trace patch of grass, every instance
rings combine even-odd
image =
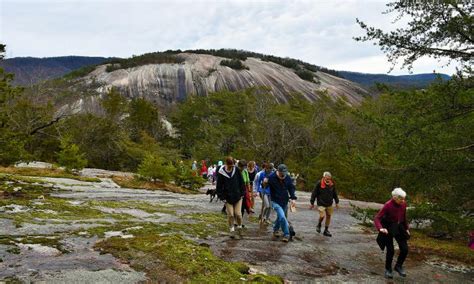
[[[227,262],[213,255],[211,250],[192,241],[186,239],[179,235],[175,234],[163,236],[161,233],[162,229],[156,225],[149,224],[140,229],[131,231],[135,238],[126,239],[115,237],[104,240],[96,244],[94,247],[104,253],[110,253],[116,257],[128,261],[133,268],[138,270],[145,271],[152,282],[157,281],[164,281],[171,280],[164,277],[163,270],[171,271],[178,276],[180,280],[187,282],[212,282],[216,283],[235,282],[241,282],[243,278],[247,281],[259,281],[269,283],[282,283],[282,279],[276,276],[254,275],[248,275],[248,266],[242,263],[237,263]]]
[[[3,281],[6,283],[11,284],[21,284],[23,283],[20,279],[15,276],[10,276],[12,277],[7,277],[2,280]]]
[[[12,204],[25,205],[29,204],[29,200],[37,198],[41,196],[48,196],[53,187],[36,184],[30,184],[28,178],[20,177],[9,175],[0,174],[0,197],[2,197],[0,200],[0,206],[3,206]],[[36,181],[33,182],[37,183]]]
[[[30,203],[29,206],[31,210],[26,212],[14,213],[9,214],[3,217],[14,220],[15,225],[19,226],[23,223],[34,223],[43,222],[46,220],[74,220],[97,219],[103,219],[110,218],[118,220],[126,220],[134,217],[127,214],[105,213],[97,209],[95,209],[82,205],[73,205],[61,198],[47,198],[40,204],[35,205]]]
[[[426,235],[421,231],[414,230],[410,230],[412,237],[410,238],[409,245],[415,249],[425,254],[427,253],[432,254],[438,255],[455,260],[463,262],[470,265],[474,265],[474,254],[472,250],[467,246],[467,241],[463,242],[458,240],[440,240],[432,238]]]
[[[112,180],[120,186],[125,188],[140,189],[155,190],[159,190],[177,193],[184,194],[197,194],[200,192],[184,188],[175,185],[159,182],[152,182],[139,179],[140,178],[132,177],[112,176]]]
[[[198,231],[207,231],[204,229],[209,229],[213,230],[208,235],[213,235],[219,231],[225,231],[228,229],[227,218],[220,213],[193,213],[185,215],[181,217],[198,221],[198,225],[202,227]]]
[[[90,182],[100,182],[101,180],[97,178],[84,177],[75,175],[67,172],[63,170],[54,168],[52,169],[30,168],[3,167],[0,167],[0,173],[15,174],[13,175],[32,176],[47,177],[58,178],[67,178],[81,181]]]
[[[172,210],[167,206],[156,204],[152,204],[147,202],[133,201],[110,201],[106,200],[102,201],[93,200],[88,202],[90,206],[96,206],[112,208],[122,208],[137,209],[151,214],[156,213],[163,213],[175,215],[176,211]]]
[[[105,232],[112,231],[121,231],[125,233],[127,232],[126,229],[138,226],[141,226],[141,223],[134,222],[128,221],[121,221],[111,224],[105,224],[102,226],[98,226],[86,229],[77,230],[74,234],[79,235],[80,232],[87,232],[87,235],[92,236],[104,237],[105,233]]]
[[[12,247],[8,249],[7,250],[8,253],[13,254],[20,254],[21,251],[19,247],[15,246]]]
[[[35,235],[21,236],[12,236],[0,236],[0,244],[13,245],[18,243],[25,244],[39,244],[44,246],[53,247],[57,249],[63,253],[69,253],[69,251],[63,247],[64,246],[60,243],[61,239],[59,237],[51,236],[44,236],[40,235],[36,236]]]

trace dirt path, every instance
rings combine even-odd
[[[297,239],[287,244],[280,241],[271,241],[271,225],[262,231],[256,223],[246,222],[247,231],[243,240],[231,240],[226,235],[216,239],[210,244],[216,254],[229,261],[243,261],[252,264],[254,268],[273,274],[279,275],[290,281],[317,281],[384,282],[383,274],[384,270],[384,255],[377,246],[375,240],[376,236],[373,231],[358,225],[358,221],[351,216],[351,208],[349,202],[362,206],[377,208],[379,204],[345,200],[341,200],[340,209],[335,211],[330,230],[334,236],[329,238],[317,233],[316,228],[317,211],[308,209],[310,194],[298,191],[297,212],[290,214],[289,219],[297,234]],[[434,257],[427,257],[411,254],[406,261],[406,269],[409,276],[406,280],[396,276],[393,282],[422,283],[472,283],[474,279],[474,269],[455,263],[448,263]],[[214,210],[219,210],[223,205],[213,203]],[[256,209],[260,208],[259,202]]]
[[[57,283],[85,282],[94,283],[134,283],[148,280],[144,272],[137,271],[109,254],[100,254],[93,246],[101,239],[96,235],[87,234],[87,230],[107,223],[112,224],[125,218],[129,223],[180,223],[184,214],[199,212],[219,212],[222,207],[222,202],[210,203],[207,195],[183,195],[160,191],[152,191],[120,188],[109,179],[103,178],[101,182],[81,182],[69,179],[45,178],[41,180],[55,186],[50,197],[33,199],[29,204],[19,199],[18,204],[13,203],[0,207],[0,280],[16,280],[27,282],[43,281]],[[341,209],[335,212],[332,228],[333,238],[327,238],[315,232],[316,211],[308,210],[309,193],[298,193],[298,211],[289,216],[299,239],[287,244],[271,241],[271,228],[262,231],[255,222],[246,222],[246,234],[243,240],[230,240],[225,231],[217,237],[197,241],[208,243],[215,255],[229,261],[242,261],[248,263],[252,270],[280,276],[289,281],[320,281],[383,282],[383,255],[376,247],[374,234],[365,231],[350,214],[350,206],[347,200],[341,200]],[[474,281],[474,268],[466,268],[463,273],[450,270],[446,263],[435,259],[409,255],[407,263],[408,278],[403,282],[438,282],[465,283]],[[44,207],[54,199],[71,210],[87,206],[88,210],[97,210],[97,216],[79,210],[78,216],[61,212],[61,207]],[[105,238],[122,234],[122,232],[105,232]],[[361,203],[360,205],[377,206],[376,204]],[[146,210],[151,206],[161,210]],[[36,212],[35,218],[30,216],[31,212]],[[165,210],[173,207],[172,213]],[[394,282],[402,282],[399,277]]]

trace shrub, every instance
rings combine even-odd
[[[76,144],[72,143],[70,137],[65,137],[61,140],[61,144],[60,146],[61,150],[58,154],[58,163],[62,166],[64,166],[67,172],[71,172],[73,170],[79,170],[83,168],[87,165],[87,159],[85,158],[83,153],[81,153],[79,148]]]
[[[314,79],[314,73],[305,69],[299,69],[294,72],[301,78],[301,79],[312,82],[316,83],[316,81]]]
[[[178,167],[178,168],[175,181],[178,186],[180,186],[191,189],[192,190],[196,190],[200,188],[204,185],[204,179],[199,175],[193,174],[192,170],[188,166],[181,163]]]
[[[176,169],[171,162],[168,162],[163,158],[153,154],[147,154],[139,166],[138,173],[144,177],[149,179],[153,181],[160,180],[164,182],[168,182],[174,179],[176,173]]]
[[[246,69],[248,70],[249,68],[245,65],[238,59],[232,59],[228,60],[222,60],[220,63],[220,65],[229,67],[233,69],[239,70]]]

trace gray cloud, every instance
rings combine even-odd
[[[369,43],[357,43],[351,38],[363,33],[355,21],[356,17],[385,29],[393,29],[391,18],[380,14],[385,10],[385,1],[247,1],[210,0],[206,1],[113,1],[109,0],[85,1],[48,1],[0,0],[0,41],[8,45],[7,56],[37,56],[41,57],[66,55],[113,56],[127,57],[148,52],[170,49],[218,48],[237,48],[285,57],[293,57],[325,67],[363,72],[384,73],[390,68],[379,48]],[[454,66],[441,69],[441,64],[433,60],[424,60],[414,66],[415,73],[438,71],[452,73]],[[406,70],[394,70],[393,74],[406,73]]]

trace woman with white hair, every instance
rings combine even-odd
[[[385,203],[383,207],[375,217],[374,222],[375,226],[379,232],[378,243],[380,239],[382,239],[383,245],[380,244],[382,249],[385,245],[387,249],[385,267],[385,278],[393,278],[392,266],[392,262],[394,254],[394,249],[393,238],[397,241],[400,251],[394,270],[398,272],[401,277],[406,277],[406,274],[403,268],[403,264],[408,254],[408,248],[407,241],[410,235],[409,228],[406,216],[406,204],[405,199],[407,193],[400,188],[395,188],[392,192],[392,199]]]

